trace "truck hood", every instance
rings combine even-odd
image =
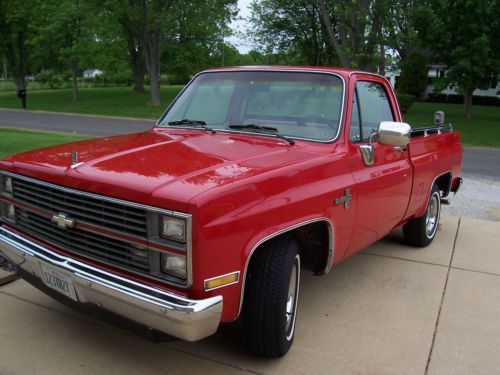
[[[0,161],[0,168],[16,173],[73,188],[116,197],[132,201],[185,211],[190,200],[197,195],[213,188],[234,183],[265,172],[320,156],[316,153],[301,149],[299,144],[292,146],[283,140],[272,137],[219,132],[214,135],[200,130],[166,129],[155,128],[147,132],[103,138],[73,143],[31,151],[8,157]],[[78,164],[72,166],[71,153],[78,152]]]

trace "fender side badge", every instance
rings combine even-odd
[[[351,199],[352,199],[352,195],[350,193],[350,189],[345,189],[345,195],[342,196],[335,199],[335,204],[338,205],[343,203],[345,209],[349,208]]]

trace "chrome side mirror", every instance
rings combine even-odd
[[[401,147],[407,146],[410,141],[411,133],[411,128],[408,124],[401,122],[384,121],[380,123],[378,132],[379,142],[383,144]]]
[[[440,126],[444,124],[445,119],[445,115],[444,111],[436,111],[434,114],[434,123],[436,126]]]
[[[365,165],[369,166],[374,163],[374,153],[373,138],[377,136],[380,143],[402,148],[401,150],[408,145],[411,135],[411,127],[407,123],[388,121],[384,121],[380,123],[378,131],[371,134],[368,140],[368,144],[361,145],[360,149]]]

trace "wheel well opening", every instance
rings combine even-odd
[[[284,240],[288,237],[297,241],[299,248],[299,252],[301,259],[301,268],[319,274],[323,273],[329,260],[330,242],[330,229],[329,224],[325,221],[319,221],[307,224],[272,238],[260,245],[255,251],[255,253],[265,250],[270,241],[275,241]],[[250,262],[256,257],[254,253]]]
[[[451,173],[447,173],[437,178],[435,182],[439,189],[443,192],[442,196],[445,197],[449,194],[451,187],[452,179],[452,175]]]

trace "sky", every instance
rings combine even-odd
[[[227,39],[227,41],[232,44],[242,53],[246,53],[252,49],[252,45],[236,36],[233,36]],[[238,0],[238,8],[240,9],[239,13],[239,17],[246,18],[250,17],[250,11],[248,8],[252,0]],[[245,33],[247,28],[247,22],[244,20],[239,20],[231,22],[231,28],[236,31],[243,33]]]

